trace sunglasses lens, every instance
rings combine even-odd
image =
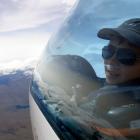
[[[116,56],[119,62],[126,65],[133,65],[134,64],[136,60],[136,56],[134,52],[133,51],[129,49],[127,49],[123,48],[125,49],[121,48],[123,49],[118,49]]]
[[[136,55],[134,51],[130,49],[122,48],[117,49],[117,52],[113,47],[107,46],[105,46],[102,50],[102,55],[103,59],[110,59],[114,54],[116,51],[116,59],[121,63],[125,65],[133,65],[135,63],[136,59]]]
[[[104,59],[108,59],[112,57],[114,53],[114,50],[110,48],[108,47],[110,46],[105,46],[102,50],[102,56]]]

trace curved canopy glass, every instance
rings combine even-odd
[[[68,139],[75,140],[79,139],[84,140],[89,140],[96,139],[101,140],[105,139],[110,140],[136,140],[140,139],[140,65],[139,61],[140,51],[139,45],[140,35],[140,0],[135,0],[131,1],[125,0],[120,0],[116,1],[112,0],[79,0],[58,31],[53,35],[41,57],[35,70],[31,88],[32,94],[38,98],[39,98],[39,105],[43,113],[52,126],[55,131],[61,139]],[[134,19],[131,21],[127,20]]]

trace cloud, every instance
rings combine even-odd
[[[1,0],[0,5],[0,17],[1,21],[0,26],[0,32],[12,31],[17,30],[31,28],[35,28],[43,24],[50,23],[48,22],[54,21],[54,22],[59,24],[65,16],[69,11],[72,6],[75,2],[77,0],[52,0],[54,1],[46,0],[23,0],[25,1],[17,0]]]
[[[16,59],[18,60],[14,60],[6,63],[1,63],[0,68],[0,76],[3,75],[5,75],[16,72],[18,70],[26,71],[25,72],[25,74],[31,74],[32,70],[31,72],[31,69],[34,69],[37,63],[37,59],[33,58],[28,58],[28,59],[23,61]]]
[[[37,61],[38,60],[34,58],[30,58],[28,59],[23,61],[16,59],[18,60],[14,60],[10,62],[5,63],[1,63],[0,70],[15,69],[22,69],[27,66],[34,67],[35,67]]]
[[[50,34],[44,33],[45,34],[34,33],[30,32],[32,33],[28,33],[22,34],[24,33],[19,34],[19,33],[15,35],[11,34],[13,35],[0,36],[0,64],[3,63],[5,63],[9,61],[14,61],[12,60],[18,59],[25,60],[31,57],[35,57],[38,58],[41,54],[41,53],[46,45],[50,37]]]

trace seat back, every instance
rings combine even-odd
[[[98,79],[94,70],[87,60],[80,56],[74,55],[52,55],[50,59],[46,65],[46,67],[43,73],[44,73],[44,76],[41,76],[49,83],[55,85],[62,88],[70,95],[76,94],[80,97],[87,96],[87,94],[96,89],[100,86],[100,82],[99,84]]]

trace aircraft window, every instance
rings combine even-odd
[[[140,140],[140,65],[139,61],[140,51],[140,20],[139,15],[140,11],[139,4],[140,6],[140,1],[132,1],[120,0],[115,2],[111,0],[100,0],[96,1],[88,0],[89,1],[80,0],[70,17],[68,17],[64,24],[49,42],[48,45],[41,58],[34,73],[33,82],[31,89],[32,93],[36,94],[41,101],[39,105],[44,107],[46,119],[53,121],[52,126],[58,135],[65,140],[93,140],[91,139],[100,140]],[[46,114],[49,113],[50,117]]]

